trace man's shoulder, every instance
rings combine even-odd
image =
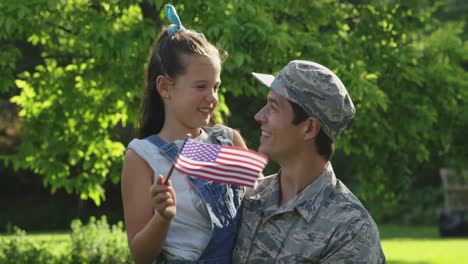
[[[353,208],[359,209],[360,210],[364,209],[365,211],[365,208],[361,201],[339,180],[337,180],[337,182],[333,192],[330,195],[329,199],[335,200],[337,203],[346,206],[350,206]]]
[[[325,197],[321,200],[320,209],[317,217],[323,217],[329,219],[326,222],[332,225],[338,225],[345,229],[350,228],[354,225],[369,225],[371,229],[378,229],[370,214],[361,202],[341,181],[337,180],[336,185],[332,187],[330,186],[328,191],[324,192]]]
[[[350,260],[355,256],[359,256],[368,263],[383,263],[385,258],[382,251],[378,227],[370,214],[358,199],[351,193],[338,191],[330,194],[330,206],[323,206],[322,209],[323,210],[317,220],[322,222],[321,225],[324,230],[332,230],[332,234],[329,239],[329,243],[325,252],[331,252],[342,251],[343,256],[348,255]]]
[[[342,182],[338,180],[335,186],[330,188],[319,206],[320,207],[314,219],[315,223],[321,226],[320,230],[326,230],[331,232],[330,243],[330,247],[340,246],[342,242],[352,238],[359,238],[359,242],[363,243],[361,250],[368,250],[381,252],[380,245],[380,238],[377,225],[368,211],[360,201]]]

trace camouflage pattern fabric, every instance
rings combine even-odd
[[[289,263],[385,263],[385,258],[382,250],[377,227],[370,215],[360,202],[347,188],[342,182],[336,178],[330,162],[322,175],[297,196],[279,207],[281,195],[279,185],[281,174],[274,175],[262,179],[258,187],[246,195],[244,199],[244,207],[240,229],[233,253],[233,263]]]

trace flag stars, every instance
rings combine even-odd
[[[187,141],[184,146],[182,150],[181,155],[188,157],[194,160],[200,161],[211,162],[215,161],[221,147],[219,146],[207,144],[199,143],[192,141]]]
[[[250,151],[217,145],[205,144],[189,140],[186,141],[177,158],[175,164],[175,168],[184,173],[191,176],[202,178],[207,180],[250,187],[253,187],[259,173],[265,166],[267,162],[267,158],[258,153]],[[248,162],[251,157],[260,162]]]

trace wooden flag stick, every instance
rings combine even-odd
[[[167,185],[168,181],[171,176],[175,166],[175,163],[177,160],[184,147],[186,142],[188,141],[191,136],[192,135],[188,134],[187,135],[177,155],[175,160],[174,160],[172,165],[164,182],[165,185]]]

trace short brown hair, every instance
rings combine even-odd
[[[321,129],[320,129],[315,141],[316,146],[319,154],[327,160],[330,160],[334,153],[334,146],[333,142],[329,136]],[[292,107],[294,115],[293,117],[292,124],[297,125],[302,122],[309,118],[309,117],[303,109],[297,104],[288,100]]]

